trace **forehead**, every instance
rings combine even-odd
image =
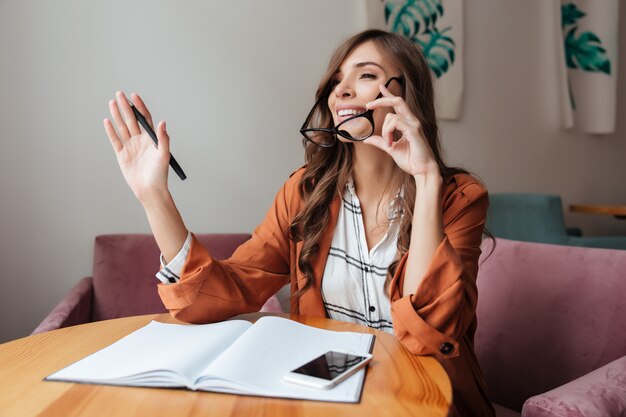
[[[392,66],[385,55],[380,52],[373,42],[369,41],[361,44],[352,50],[341,64],[337,71],[339,73],[346,73],[356,68],[360,64],[370,62],[376,63],[381,66],[386,73],[390,74],[393,70]]]

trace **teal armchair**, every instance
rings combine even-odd
[[[564,220],[561,198],[557,195],[542,194],[508,193],[491,193],[490,198],[490,204],[487,219],[487,228],[494,236],[513,240],[564,245],[618,249],[626,249],[626,236],[583,237],[579,228],[566,228]]]

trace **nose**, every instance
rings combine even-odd
[[[346,79],[345,79],[335,86],[335,90],[334,90],[336,98],[337,97],[351,97],[355,94],[352,88],[349,83]]]

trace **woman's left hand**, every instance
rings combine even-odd
[[[388,153],[402,170],[414,176],[431,173],[435,170],[438,174],[438,166],[433,153],[425,137],[419,120],[411,111],[409,107],[402,97],[394,96],[382,83],[379,88],[384,96],[367,104],[367,108],[373,110],[379,108],[392,107],[395,112],[386,115],[380,136],[375,134],[363,142],[372,145]],[[397,130],[402,136],[394,142],[394,135]]]

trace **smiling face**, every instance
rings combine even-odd
[[[392,77],[400,75],[399,71],[390,63],[384,55],[379,52],[373,42],[369,41],[361,44],[350,53],[342,63],[331,81],[332,89],[328,99],[328,106],[332,115],[335,126],[350,117],[366,111],[365,105],[376,98],[380,91],[379,86],[386,83]],[[375,127],[374,134],[380,135],[385,116],[388,112],[393,112],[392,108],[379,108],[373,112]],[[358,118],[353,121],[348,122],[350,133],[354,136],[359,129],[369,130],[369,122],[363,118]],[[392,82],[388,88],[393,95],[402,95],[401,86],[396,82]],[[338,139],[346,142],[350,141],[338,135]]]

